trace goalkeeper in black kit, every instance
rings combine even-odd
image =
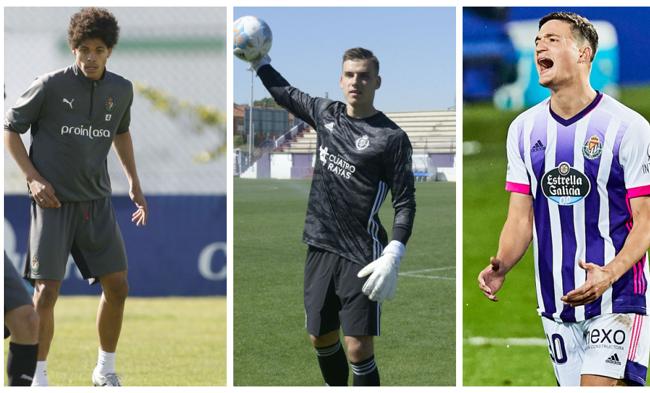
[[[310,96],[291,86],[270,64],[270,56],[263,56],[251,64],[276,102],[313,127],[317,133],[317,149],[303,237],[308,246],[304,277],[304,301],[306,313],[306,324],[325,382],[331,386],[347,385],[349,372],[348,359],[352,368],[354,385],[376,386],[380,384],[379,372],[374,355],[373,337],[380,334],[381,302],[394,296],[399,266],[412,229],[415,212],[415,196],[411,144],[405,132],[373,106],[375,91],[380,87],[379,62],[370,50],[354,47],[344,52],[340,85],[347,103]],[[391,192],[395,213],[391,242],[379,219],[378,212],[389,190]],[[340,341],[340,329],[345,337],[347,356]]]

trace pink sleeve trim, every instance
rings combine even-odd
[[[627,198],[633,198],[642,196],[646,196],[650,195],[650,184],[645,186],[636,187],[628,189],[627,194]]]
[[[506,182],[506,188],[505,186],[506,191],[513,192],[515,192],[528,195],[530,194],[530,187],[528,184],[524,184],[511,182]]]

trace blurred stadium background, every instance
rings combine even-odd
[[[650,58],[647,54],[650,49],[645,27],[650,21],[650,8],[563,8],[533,7],[527,8],[464,8],[463,13],[463,165],[463,329],[463,385],[497,385],[556,385],[540,320],[537,315],[532,260],[530,252],[508,276],[497,303],[488,302],[479,291],[476,282],[477,275],[488,263],[488,258],[496,252],[499,234],[506,216],[509,194],[504,190],[506,167],[505,141],[509,123],[526,108],[537,103],[549,95],[548,91],[538,85],[533,56],[534,40],[539,19],[548,13],[561,10],[577,12],[595,22],[600,38],[600,47],[595,58],[591,78],[594,87],[615,97],[650,120]]]
[[[307,93],[322,96],[320,84],[331,90],[330,98],[341,100],[338,84],[341,55],[345,49],[357,45],[372,49],[381,61],[382,88],[377,92],[375,104],[407,132],[414,148],[413,160],[416,183],[417,212],[414,229],[400,273],[397,297],[383,305],[382,334],[376,341],[377,359],[383,386],[451,386],[455,384],[455,186],[456,128],[453,85],[455,64],[454,9],[430,8],[325,8],[286,8],[279,10],[264,8],[235,8],[233,16],[256,15],[266,21],[273,31],[274,45],[270,53],[274,65],[288,80]],[[246,97],[234,105],[234,249],[236,262],[234,276],[234,385],[311,386],[323,384],[316,358],[304,327],[303,268],[307,248],[301,240],[316,149],[316,132],[275,104],[256,77],[253,82],[244,62],[235,59],[235,97]],[[415,74],[404,73],[405,69],[413,66],[411,61],[395,54],[421,50],[422,55]],[[380,212],[382,222],[390,234],[394,212],[388,199]],[[431,37],[436,37],[437,46],[428,44]],[[384,31],[388,21],[391,25],[390,31]],[[275,365],[266,368],[270,358]],[[433,104],[442,101],[448,106]],[[253,104],[251,130],[251,100]]]
[[[111,8],[121,26],[120,39],[108,63],[108,69],[133,81],[135,90],[131,128],[139,176],[149,204],[150,220],[145,228],[137,228],[129,221],[134,206],[128,197],[128,185],[114,153],[110,153],[108,165],[113,187],[113,201],[129,255],[130,299],[127,304],[118,365],[126,385],[224,385],[226,381],[226,153],[226,58],[225,54],[226,8]],[[67,43],[67,26],[76,8],[5,8],[5,111],[11,106],[36,76],[70,65],[74,60]],[[81,296],[100,294],[100,287],[89,287],[70,262],[62,288],[63,297],[57,307],[57,330],[50,359],[50,375],[52,384],[88,385],[96,353],[96,341],[93,322],[98,298]],[[29,224],[29,202],[24,178],[10,156],[5,153],[5,211],[4,238],[5,250],[20,272],[23,268]],[[30,137],[27,133],[23,139],[27,147]]]

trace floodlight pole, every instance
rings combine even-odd
[[[253,111],[254,93],[253,89],[254,85],[254,81],[255,71],[252,66],[248,69],[251,71],[251,93],[250,98],[249,121],[249,142],[248,140],[249,149],[248,166],[252,166],[253,152],[254,135],[253,128]]]

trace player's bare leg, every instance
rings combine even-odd
[[[11,342],[22,344],[34,344],[38,343],[39,319],[33,307],[29,305],[25,305],[9,311],[4,315],[4,322],[11,333]]]
[[[109,274],[100,278],[100,282],[103,290],[97,313],[97,327],[101,349],[107,352],[115,352],[121,330],[122,325],[125,301],[127,297],[129,288],[127,278],[127,272],[123,271]]]
[[[339,341],[339,330],[333,331],[320,336],[316,336],[310,335],[310,339],[312,344],[315,348],[325,347],[333,345]]]
[[[35,285],[34,298],[34,306],[39,318],[39,340],[38,361],[46,361],[54,333],[54,309],[60,290],[61,282],[57,280],[36,280]]]
[[[348,357],[351,362],[355,363],[360,362],[374,355],[374,345],[372,336],[345,336],[345,341],[348,352]]]
[[[36,373],[35,371],[33,386],[48,386],[47,371],[47,358],[54,333],[54,308],[59,295],[61,282],[57,280],[35,280],[35,289],[33,298],[34,302],[34,306],[39,319],[39,326],[38,333],[39,341]]]
[[[100,346],[97,365],[93,372],[92,379],[95,386],[120,386],[121,384],[115,372],[115,353],[121,330],[125,303],[129,290],[126,271],[122,271],[105,275],[99,278],[103,290],[98,309],[97,316],[97,328],[100,342]]]
[[[340,341],[338,329],[319,336],[310,335],[310,339],[316,351],[321,372],[327,385],[332,386],[347,386],[349,371],[347,359],[343,348]]]
[[[605,386],[609,387],[614,386],[626,386],[622,380],[612,378],[598,375],[587,374],[583,374],[581,377],[581,381],[580,386]]]
[[[39,321],[38,315],[35,311],[32,305],[24,305],[11,310],[6,313],[4,317],[5,325],[11,333],[11,338],[9,346],[9,351],[7,359],[7,373],[10,386],[29,386],[32,384],[37,360],[37,352]]]
[[[378,370],[374,358],[374,345],[372,336],[345,336],[345,341],[348,352],[348,358],[351,364],[353,373],[353,381],[355,386],[379,386],[380,383]]]

